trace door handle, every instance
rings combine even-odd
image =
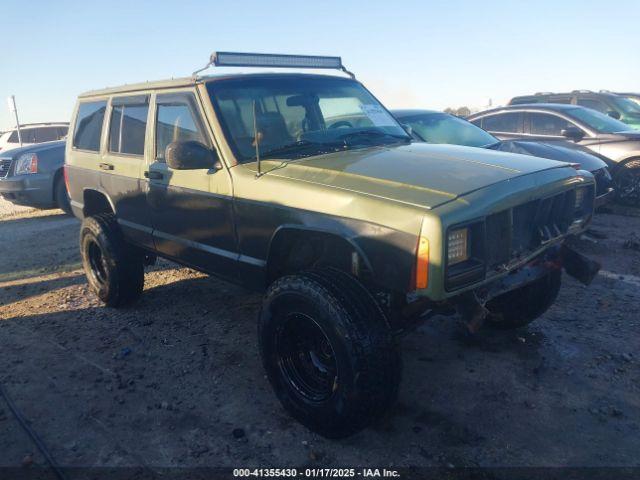
[[[105,163],[100,163],[99,166],[100,169],[105,170],[114,170],[114,166],[113,164]]]
[[[145,178],[147,178],[153,180],[159,180],[163,179],[164,176],[162,172],[156,171],[145,171],[144,174]]]

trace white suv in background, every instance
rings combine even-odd
[[[33,144],[59,140],[66,137],[68,129],[68,122],[57,122],[55,123],[44,123],[24,124],[20,126],[20,131],[22,142],[22,146],[27,146]],[[0,133],[0,152],[2,152],[20,147],[17,128]]]

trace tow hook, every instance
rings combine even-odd
[[[562,264],[567,274],[573,277],[585,285],[590,285],[593,280],[596,276],[601,268],[601,264],[580,253],[565,243],[561,248],[561,252]]]

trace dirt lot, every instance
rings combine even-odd
[[[566,276],[558,303],[543,317],[529,327],[515,332],[482,331],[475,342],[465,341],[456,319],[436,318],[403,341],[405,371],[398,405],[387,420],[345,441],[329,441],[312,434],[289,418],[277,402],[265,378],[258,355],[255,320],[261,297],[187,269],[162,262],[148,272],[143,300],[128,310],[105,309],[88,293],[80,266],[77,244],[78,221],[56,211],[32,211],[0,217],[0,382],[59,463],[68,466],[259,466],[263,467],[304,466],[640,466],[640,253],[639,249],[640,211],[600,214],[593,224],[598,238],[581,241],[586,252],[602,261],[604,271],[588,289]],[[0,465],[45,464],[45,460],[0,399]]]

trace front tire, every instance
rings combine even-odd
[[[630,206],[640,207],[640,159],[633,159],[625,163],[617,168],[614,173],[614,183],[616,191],[616,196],[619,203]]]
[[[485,306],[490,313],[485,321],[490,325],[502,329],[512,329],[525,326],[545,313],[557,298],[561,284],[561,271],[557,270],[525,286],[503,294],[489,301]]]
[[[259,338],[263,363],[272,387],[285,409],[306,427],[328,438],[341,438],[353,434],[369,425],[387,412],[397,397],[401,373],[401,358],[383,313],[367,290],[353,277],[334,269],[318,269],[280,278],[268,289],[259,318]]]
[[[80,231],[80,246],[83,265],[90,289],[109,307],[120,307],[131,303],[142,294],[144,283],[144,254],[137,248],[127,244],[124,240],[114,214],[99,214],[84,219]]]

